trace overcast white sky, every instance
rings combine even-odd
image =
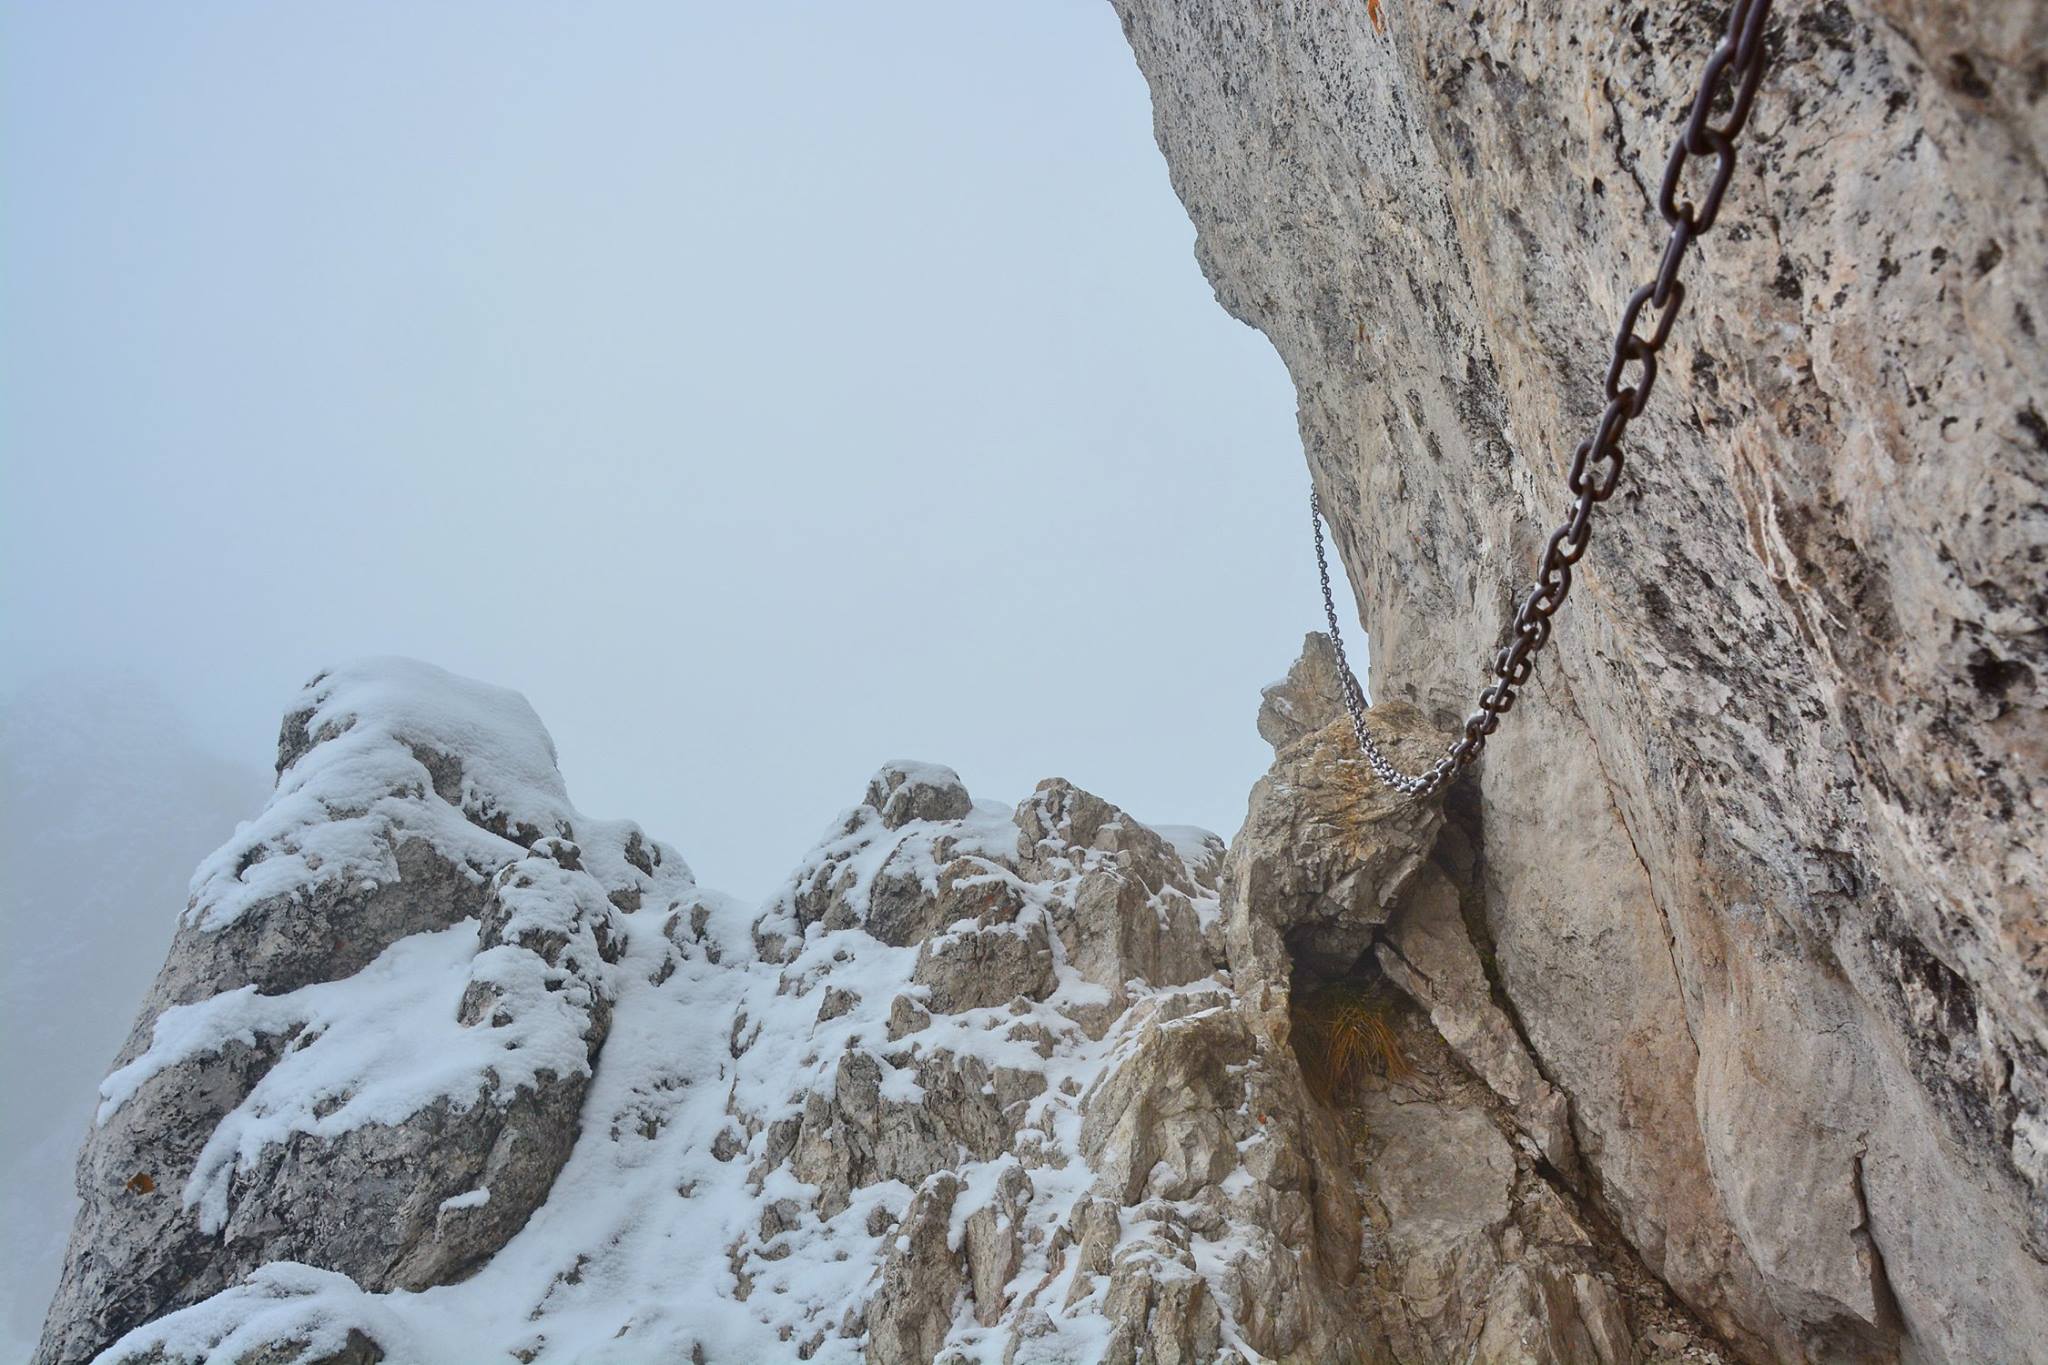
[[[1258,685],[1282,673],[1317,614],[1291,389],[1266,342],[1215,306],[1151,135],[1146,90],[1105,0],[827,4],[8,3],[0,15],[0,693],[52,668],[120,669],[152,676],[222,758],[267,765],[283,704],[324,663],[364,653],[406,653],[525,691],[551,729],[579,806],[632,819],[679,847],[707,884],[764,895],[880,762],[900,755],[952,763],[977,795],[1012,801],[1059,773],[1150,819],[1234,830],[1267,752],[1252,729]]]

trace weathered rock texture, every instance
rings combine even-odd
[[[1719,227],[1692,254],[1686,303],[1656,391],[1535,680],[1462,793],[1492,981],[1544,1084],[1566,1099],[1588,1193],[1645,1262],[1741,1354],[1756,1359],[2048,1360],[2048,920],[2043,913],[2048,610],[2048,8],[2017,0],[1970,6],[1828,1],[1779,7],[1766,36],[1772,63]],[[1116,0],[1155,103],[1157,134],[1221,303],[1270,337],[1296,379],[1308,461],[1374,640],[1374,695],[1411,701],[1447,734],[1463,716],[1562,501],[1565,466],[1591,419],[1620,302],[1653,273],[1662,242],[1652,203],[1664,154],[1725,11],[1719,0],[1643,6]],[[1551,1103],[1525,1078],[1517,1106]]]
[[[1624,1362],[1716,1347],[1610,1226],[1589,1188],[1564,1097],[1538,1067],[1466,921],[1485,893],[1466,815],[1396,798],[1370,779],[1339,716],[1327,642],[1317,636],[1261,717],[1277,752],[1233,851],[1199,831],[1153,828],[1065,781],[1049,780],[1015,808],[973,800],[948,768],[890,763],[766,905],[754,911],[696,887],[673,852],[567,805],[545,735],[518,699],[414,665],[363,665],[318,679],[284,731],[278,794],[202,872],[159,989],[113,1075],[79,1170],[85,1206],[40,1356],[50,1362],[549,1360],[1184,1362],[1451,1359]],[[1383,743],[1411,762],[1433,742],[1421,715],[1391,702],[1372,714]]]

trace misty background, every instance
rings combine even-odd
[[[1106,0],[723,6],[657,3],[42,4],[4,0],[0,30],[0,962],[0,1221],[0,1350],[19,1356],[37,1328],[71,1216],[70,1167],[102,1076],[167,945],[192,866],[263,801],[281,713],[299,685],[331,660],[398,652],[524,691],[552,731],[572,796],[590,814],[630,817],[680,850],[706,885],[763,897],[883,760],[908,756],[953,764],[976,795],[1012,802],[1057,773],[1147,818],[1233,832],[1268,753],[1252,727],[1259,685],[1282,673],[1319,615],[1290,385],[1266,342],[1216,307],[1151,135],[1148,96]]]

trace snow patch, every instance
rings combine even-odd
[[[250,986],[162,1014],[148,1050],[102,1085],[101,1123],[165,1070],[231,1046],[282,1046],[281,1059],[213,1133],[184,1192],[210,1229],[221,1226],[234,1173],[295,1132],[326,1136],[534,1082],[540,1072],[590,1074],[579,1139],[545,1203],[470,1279],[418,1293],[368,1294],[344,1276],[291,1263],[268,1264],[234,1287],[128,1335],[112,1355],[163,1345],[167,1354],[230,1360],[262,1343],[292,1340],[335,1351],[355,1329],[374,1337],[393,1364],[478,1359],[627,1365],[657,1359],[781,1360],[805,1346],[826,1365],[863,1358],[860,1323],[914,1191],[900,1179],[859,1186],[829,1219],[786,1159],[767,1160],[779,1127],[832,1096],[844,1059],[864,1053],[880,1069],[882,1103],[913,1108],[927,1100],[918,1069],[927,1062],[1035,1076],[1044,1083],[1014,1116],[1035,1157],[960,1158],[947,1238],[956,1249],[1011,1170],[1024,1167],[1033,1194],[1018,1216],[1022,1259],[1013,1278],[1045,1313],[1042,1333],[1017,1342],[1018,1360],[1095,1360],[1109,1344],[1098,1288],[1066,1307],[1075,1261],[1053,1276],[1048,1249],[1098,1179],[1082,1154],[1082,1096],[1131,1050],[1130,1027],[1093,1040],[1076,1020],[1119,994],[1081,975],[1059,933],[1048,932],[1056,987],[1048,999],[938,1015],[910,1038],[888,1039],[891,1003],[910,986],[919,948],[887,946],[862,929],[803,925],[799,904],[827,894],[865,920],[878,877],[903,878],[936,895],[943,866],[978,857],[1021,905],[1007,933],[1053,928],[1054,909],[1070,914],[1083,876],[1112,852],[1054,847],[1045,881],[1018,876],[1019,818],[1001,803],[976,802],[958,819],[911,819],[893,831],[869,804],[844,811],[778,894],[759,908],[695,886],[681,860],[625,822],[591,822],[567,804],[546,732],[519,696],[397,660],[330,672],[306,690],[307,732],[327,736],[286,768],[268,808],[199,870],[191,922],[216,931],[272,896],[301,896],[338,878],[362,886],[395,878],[395,840],[422,836],[480,880],[519,860],[525,884],[500,881],[501,935],[552,934],[609,914],[621,959],[597,977],[612,1006],[601,1066],[590,1072],[585,1041],[590,987],[507,942],[479,954],[475,921],[400,940],[352,977],[266,997]],[[964,1309],[948,1340],[972,1358],[1001,1357],[1010,1329],[980,1327]],[[586,871],[558,868],[495,831],[576,839]],[[463,1027],[457,1011],[473,980],[494,986],[509,1023]],[[1190,867],[1209,863],[1221,843],[1207,831],[1164,825],[1157,834]],[[1155,911],[1184,896],[1207,926],[1218,903],[1191,879],[1155,892]],[[941,765],[895,763],[905,782],[957,788],[959,778]],[[1217,987],[1213,979],[1167,990],[1125,983],[1135,1002]],[[443,1199],[442,1211],[482,1208],[492,1196],[484,1187]],[[609,906],[606,888],[660,887]]]
[[[548,971],[534,954],[504,945],[478,955],[474,920],[444,930],[407,937],[350,978],[267,997],[251,986],[163,1012],[148,1051],[103,1081],[97,1121],[104,1124],[145,1082],[167,1069],[239,1043],[289,1039],[279,1060],[213,1131],[184,1189],[184,1203],[199,1208],[203,1230],[214,1233],[226,1222],[231,1176],[252,1166],[266,1148],[299,1133],[328,1138],[368,1124],[396,1124],[440,1100],[461,1110],[489,1095],[534,1086],[543,1071],[565,1076],[589,1071],[584,1036],[588,1018],[567,991],[547,989]],[[472,976],[492,982],[514,1000],[503,1026],[466,1027],[457,1021],[457,1009]]]

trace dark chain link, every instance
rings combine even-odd
[[[1766,65],[1763,33],[1772,0],[1734,0],[1724,34],[1707,61],[1685,125],[1671,150],[1658,195],[1658,210],[1671,229],[1655,279],[1633,291],[1624,307],[1602,388],[1606,403],[1591,435],[1576,448],[1565,485],[1575,499],[1569,516],[1550,536],[1535,581],[1517,608],[1511,640],[1490,663],[1491,680],[1457,738],[1435,764],[1416,775],[1403,772],[1385,756],[1365,728],[1366,697],[1345,657],[1325,555],[1320,498],[1311,490],[1311,510],[1324,604],[1339,667],[1343,698],[1359,747],[1378,776],[1389,785],[1412,796],[1433,793],[1474,762],[1532,674],[1535,657],[1550,639],[1552,619],[1570,592],[1573,568],[1589,547],[1593,509],[1615,493],[1624,464],[1621,442],[1630,421],[1642,413],[1658,376],[1658,358],[1686,297],[1678,274],[1687,249],[1714,226],[1736,164],[1736,141],[1749,116]],[[1713,158],[1706,194],[1698,203],[1680,196],[1689,161]],[[1727,110],[1718,125],[1710,116],[1723,89],[1731,92]],[[1647,338],[1638,331],[1645,308],[1652,310],[1654,324]],[[1631,365],[1639,367],[1631,382],[1624,383]]]

